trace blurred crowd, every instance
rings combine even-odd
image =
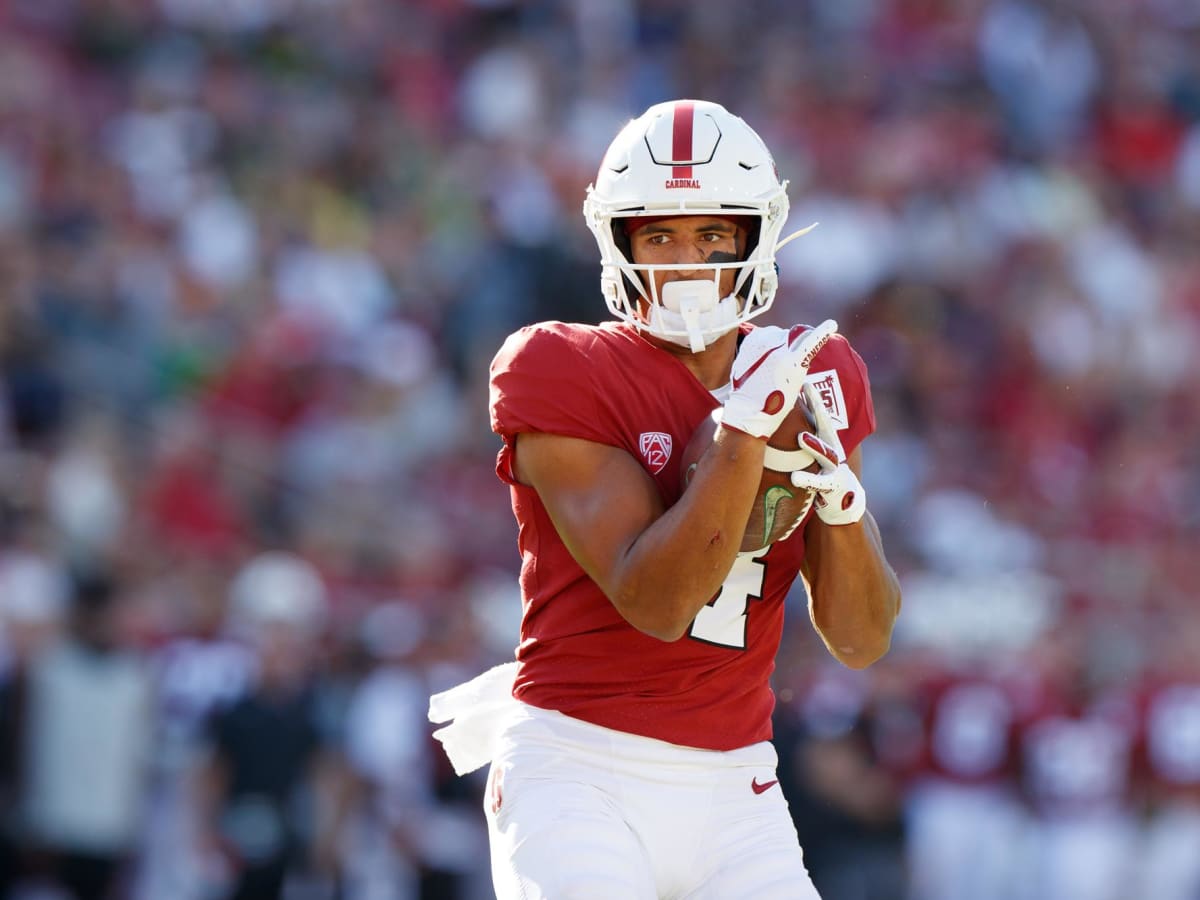
[[[870,366],[880,428],[865,446],[865,484],[906,595],[892,654],[866,673],[838,669],[811,635],[799,585],[778,669],[780,766],[815,879],[828,900],[1196,900],[1200,881],[1200,253],[1200,6],[1192,0],[459,0],[6,0],[0,17],[0,895],[19,897],[473,899],[490,896],[478,781],[454,778],[428,734],[427,695],[512,656],[519,613],[515,535],[486,414],[486,367],[505,333],[536,318],[601,321],[598,255],[578,211],[604,149],[621,124],[653,102],[687,96],[721,101],[762,133],[790,184],[793,227],[821,226],[782,251],[774,323],[836,318]]]

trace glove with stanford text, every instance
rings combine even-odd
[[[744,338],[735,358],[732,369],[732,391],[721,413],[721,425],[764,439],[769,438],[795,405],[812,360],[837,330],[837,322],[828,320],[813,329],[794,328],[788,331],[776,326],[757,327]]]
[[[858,478],[845,461],[845,453],[831,417],[813,384],[805,383],[802,388],[804,399],[813,414],[817,434],[804,433],[800,435],[801,443],[814,457],[820,468],[820,472],[794,471],[790,477],[794,486],[811,490],[815,493],[814,504],[817,516],[827,525],[843,525],[859,522],[866,510],[866,494]]]

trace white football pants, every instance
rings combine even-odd
[[[557,713],[524,706],[503,731],[490,771],[484,805],[490,833],[493,879],[498,900],[806,900],[820,900],[806,871],[794,826],[776,779],[776,753],[769,741],[728,752],[691,749],[604,728]]]

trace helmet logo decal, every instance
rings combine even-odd
[[[639,450],[652,474],[658,474],[665,467],[671,456],[673,440],[671,434],[660,432],[643,432],[639,437]]]
[[[675,104],[672,125],[672,160],[679,161],[688,160],[689,164],[672,166],[672,177],[665,182],[665,189],[687,188],[692,189],[700,189],[700,180],[693,178],[693,167],[689,162],[693,160],[694,122],[694,103],[690,101],[680,101]]]

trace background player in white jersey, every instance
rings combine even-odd
[[[815,328],[750,327],[746,322],[769,308],[777,288],[775,254],[788,210],[788,198],[769,151],[748,124],[713,102],[682,100],[656,105],[622,129],[608,150],[583,212],[601,248],[603,296],[618,321],[597,327],[545,322],[510,335],[491,365],[492,428],[504,439],[496,471],[511,488],[522,556],[523,618],[516,662],[432,702],[431,716],[456,721],[441,736],[460,770],[492,760],[487,799],[495,887],[500,898],[795,898],[815,896],[776,777],[769,719],[774,701],[769,682],[782,631],[784,599],[798,573],[806,577],[813,623],[833,655],[852,667],[865,667],[886,653],[901,597],[860,484],[861,441],[875,426],[865,365],[829,321]],[[816,474],[797,472],[796,487],[816,494],[804,520],[788,537],[751,552],[738,552],[763,470],[766,443],[803,394],[817,416]],[[720,423],[685,492],[680,457],[698,425],[717,409]]]

